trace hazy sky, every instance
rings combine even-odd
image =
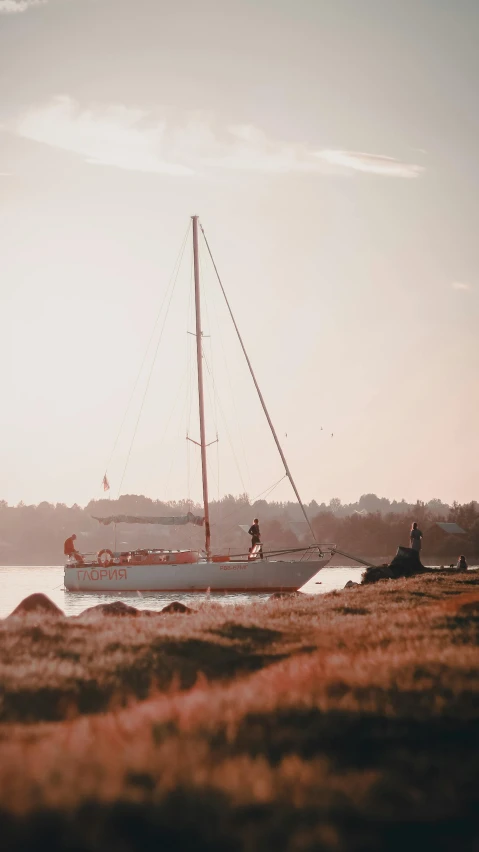
[[[83,503],[100,494],[101,482],[191,215],[200,215],[288,459],[305,500],[355,499],[364,492],[405,499],[478,499],[479,151],[479,5],[476,0],[267,0],[0,0],[0,277],[1,335],[0,496],[13,503],[45,500]],[[200,495],[197,449],[185,441],[186,426],[198,438],[192,374],[191,251],[187,245],[124,479],[122,475],[164,316],[160,317],[139,383],[108,471],[113,490],[166,498]],[[220,441],[209,449],[212,495],[247,490],[252,499],[282,477],[282,470],[204,255],[205,349],[209,360],[208,439]],[[290,487],[283,482],[270,497],[290,498]]]

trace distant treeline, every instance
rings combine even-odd
[[[117,514],[178,516],[190,512],[202,514],[202,507],[187,501],[165,502],[135,495],[125,495],[116,500],[91,501],[85,508],[44,502],[36,505],[9,506],[6,501],[0,501],[0,565],[32,565],[61,564],[63,560],[63,541],[74,532],[78,537],[77,545],[81,552],[94,552],[106,546],[118,551],[138,547],[201,548],[203,544],[203,529],[189,525],[178,527],[123,525],[105,527],[92,517]],[[372,557],[388,557],[394,554],[399,544],[408,545],[411,522],[417,521],[424,535],[423,555],[442,558],[447,562],[454,561],[461,552],[470,557],[479,557],[479,504],[474,502],[449,506],[436,499],[412,504],[379,498],[374,494],[365,494],[357,503],[344,505],[337,497],[326,504],[312,501],[306,508],[318,541],[334,543],[349,553]],[[211,503],[212,540],[213,551],[247,553],[249,538],[243,527],[248,527],[255,516],[259,518],[265,549],[300,546],[312,539],[299,506],[295,503],[281,503],[262,500],[251,503],[246,495],[228,496]],[[437,521],[453,521],[466,531],[465,535],[446,535],[437,525]]]

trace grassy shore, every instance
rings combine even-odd
[[[264,852],[268,850],[402,850],[411,843],[425,850],[475,850],[479,848],[479,573],[471,571],[464,575],[437,574],[376,584],[313,597],[302,595],[237,607],[205,603],[194,614],[97,618],[94,613],[77,618],[26,616],[0,621],[0,834],[5,850],[87,850],[92,852],[193,849],[197,852]]]

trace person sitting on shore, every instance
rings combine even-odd
[[[83,564],[83,558],[80,553],[76,550],[75,546],[76,534],[74,534],[64,542],[64,554],[67,558],[74,557],[77,562]]]
[[[468,565],[466,559],[464,555],[460,555],[457,565],[456,570],[460,572],[466,571],[468,569]]]
[[[423,534],[418,528],[416,521],[412,525],[410,533],[410,547],[414,550],[419,553],[421,549],[422,544],[422,540]]]

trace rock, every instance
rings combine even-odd
[[[359,583],[355,582],[350,580],[346,583],[344,588],[346,589],[356,587],[360,585]]]
[[[174,601],[166,606],[161,610],[161,613],[164,614],[181,613],[188,614],[195,612],[184,604],[178,601]]]
[[[58,607],[43,593],[34,593],[23,600],[16,608],[9,617],[33,613],[41,615],[57,616],[64,616],[63,611]]]
[[[363,584],[373,583],[383,579],[395,579],[413,576],[427,572],[429,570],[422,565],[419,552],[410,548],[399,546],[395,556],[389,565],[369,567],[364,572],[362,580]]]
[[[406,577],[425,572],[425,569],[420,560],[420,553],[410,548],[399,546],[396,554],[389,566],[388,566],[394,577]]]
[[[112,617],[123,617],[128,616],[135,617],[142,613],[141,611],[120,601],[116,601],[106,604],[100,604],[85,610],[79,617],[82,617],[86,615],[94,615]]]

